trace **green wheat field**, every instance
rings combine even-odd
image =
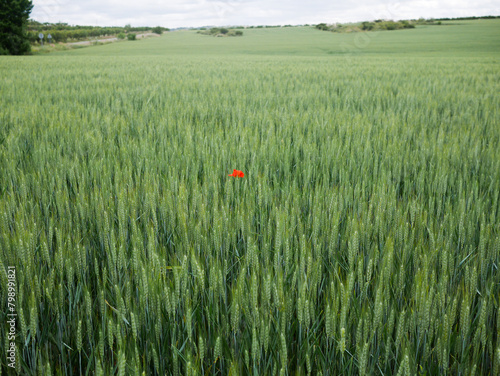
[[[166,33],[161,37],[33,56],[0,58],[0,311],[1,375],[494,375],[500,373],[500,20],[453,21],[409,30],[337,34],[304,27],[244,30],[242,38],[212,38],[189,30]],[[15,315],[15,368],[8,359],[11,312]],[[228,177],[235,169],[244,171],[244,178]]]

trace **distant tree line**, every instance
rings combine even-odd
[[[317,29],[325,31],[338,32],[372,31],[383,30],[394,30],[415,28],[416,25],[441,25],[442,21],[463,20],[490,19],[500,18],[500,16],[481,16],[478,17],[441,18],[435,19],[434,18],[426,19],[422,18],[418,19],[397,21],[389,20],[383,20],[379,19],[372,22],[366,21],[358,23],[339,24],[341,23],[331,24],[321,23],[314,26]]]
[[[500,16],[497,16],[489,15],[487,16],[479,16],[467,17],[449,18],[437,18],[434,20],[439,21],[443,21],[462,20],[467,20],[486,19],[495,19],[500,18]]]
[[[372,22],[367,21],[357,24],[342,24],[338,23],[334,24],[330,24],[322,23],[315,25],[315,28],[323,31],[340,32],[372,31],[381,30],[391,30],[408,29],[415,28],[415,25],[420,23],[416,20],[410,20],[397,21],[387,20],[389,21],[381,20],[376,20]]]
[[[108,28],[94,28],[76,29],[64,30],[52,29],[48,29],[33,31],[28,32],[29,39],[31,43],[38,42],[39,38],[38,36],[41,31],[44,35],[46,39],[50,33],[54,42],[66,42],[70,40],[79,40],[91,38],[96,37],[100,37],[114,35],[119,33],[123,31],[123,28],[116,28],[110,27]]]
[[[238,29],[252,29],[257,28],[255,29],[268,28],[276,28],[289,27],[310,26],[309,24],[301,25],[292,25],[288,24],[286,25],[266,25],[238,26],[232,26],[228,28],[229,30]],[[204,27],[201,27],[197,28],[193,28],[195,29],[204,31],[206,30],[210,30],[210,28]],[[216,29],[218,28],[214,28],[212,29]]]
[[[129,24],[124,27],[108,27],[86,26],[77,25],[75,26],[71,26],[66,23],[57,23],[53,24],[49,23],[40,23],[36,21],[30,20],[28,24],[28,38],[31,43],[39,42],[39,33],[41,32],[45,35],[45,39],[49,33],[50,34],[54,42],[66,42],[72,40],[84,40],[90,38],[110,36],[117,35],[121,33],[125,34],[133,32],[142,32],[151,31],[158,34],[161,34],[170,29],[158,26],[153,28],[144,26],[145,27],[131,27]]]
[[[415,23],[406,20],[400,21],[387,21],[377,20],[373,22],[368,22],[366,21],[361,23],[361,29],[365,31],[376,30],[391,30],[406,29],[415,28]]]
[[[203,28],[201,28],[198,32],[199,34],[215,36],[242,36],[244,31],[231,29],[220,27],[222,28],[216,27],[214,27],[209,29]]]

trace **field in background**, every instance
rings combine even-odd
[[[241,38],[209,38],[192,31],[173,32],[138,43],[121,43],[37,56],[0,58],[1,85],[0,140],[0,343],[7,343],[7,267],[16,267],[17,369],[20,374],[212,375],[373,374],[385,375],[498,374],[500,367],[500,210],[499,20],[479,20],[378,33],[362,45],[362,34],[334,34],[308,28],[250,29]],[[7,374],[6,345],[0,359],[2,371]],[[245,172],[244,179],[227,177],[235,169]]]
[[[187,58],[212,56],[217,58],[241,56],[246,58],[253,55],[273,56],[277,55],[294,56],[320,56],[345,58],[354,55],[367,59],[379,56],[386,58],[395,57],[491,57],[498,58],[500,47],[500,20],[475,20],[473,21],[443,21],[442,25],[417,26],[417,29],[341,34],[323,32],[312,27],[296,27],[261,29],[245,29],[242,38],[227,38],[211,39],[200,36],[196,30],[184,30],[163,33],[162,37],[147,41],[139,46],[116,45],[63,53],[69,56],[162,56],[170,58],[177,56],[182,56]]]

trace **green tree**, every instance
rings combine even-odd
[[[316,28],[320,30],[321,30],[325,31],[329,29],[326,23],[321,23],[319,24],[318,24],[314,27]]]
[[[6,54],[21,55],[31,51],[30,45],[28,37],[27,28],[28,21],[33,5],[31,0],[0,0],[0,54]]]
[[[374,26],[374,23],[370,22],[365,22],[367,21],[363,22],[362,23],[362,30],[373,30]]]
[[[155,27],[152,30],[152,32],[157,34],[160,35],[163,33],[163,28],[159,26]]]

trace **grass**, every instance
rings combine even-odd
[[[498,34],[500,27],[498,20],[454,21],[443,22],[443,25],[432,25],[419,26],[415,29],[346,34],[326,33],[311,27],[245,29],[243,38],[224,38],[213,40],[203,38],[195,31],[178,31],[165,33],[161,38],[153,38],[142,42],[140,46],[131,47],[124,45],[105,46],[89,51],[69,52],[70,56],[84,55],[99,56],[163,56],[167,57],[178,56],[206,56],[231,57],[239,55],[246,56],[274,56],[278,55],[289,56],[320,56],[339,55],[343,58],[346,52],[367,57],[381,56],[386,57],[400,57],[404,56],[415,57],[490,57],[497,58],[500,45]]]
[[[84,48],[88,46],[98,46],[108,44],[112,42],[95,42],[95,41],[88,45],[82,44],[81,45],[75,44],[66,44],[60,43],[56,44],[52,44],[41,46],[31,46],[31,55],[35,55],[46,54],[55,52],[73,50],[81,48]]]
[[[28,57],[1,57],[0,118],[0,318],[7,321],[7,267],[16,266],[17,366],[18,374],[135,374],[272,374],[495,375],[500,367],[499,263],[500,259],[500,165],[498,20],[483,20],[378,33],[364,48],[356,47],[355,35],[327,33],[308,28],[247,29],[242,38],[207,38],[193,31],[173,32],[137,43],[120,43]],[[0,328],[0,341],[6,344],[7,324]],[[235,169],[244,171],[245,178],[227,177]],[[6,356],[1,357],[2,372],[8,373]]]

